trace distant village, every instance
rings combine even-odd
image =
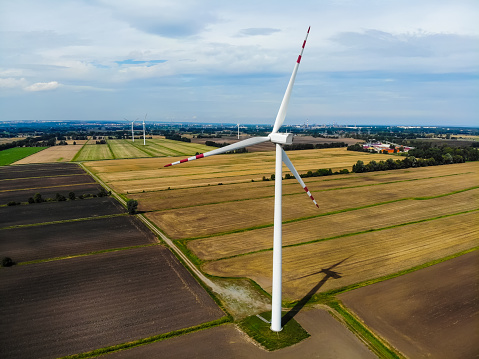
[[[404,146],[385,141],[384,143],[379,141],[377,142],[372,142],[363,144],[363,149],[365,150],[374,151],[378,153],[382,153],[386,154],[391,153],[406,153],[410,150],[415,148],[414,147]]]

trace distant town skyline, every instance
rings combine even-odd
[[[143,118],[147,112],[149,121],[267,124],[273,123],[307,28],[312,27],[296,81],[285,125],[302,124],[307,121],[311,124],[432,126],[478,126],[479,59],[479,2],[472,0],[447,1],[443,0],[405,1],[342,0],[306,1],[296,5],[286,1],[253,1],[233,2],[185,0],[181,2],[140,0],[134,2],[105,0],[63,1],[4,0],[0,4],[0,121],[25,120],[52,120],[119,121],[125,118]]]

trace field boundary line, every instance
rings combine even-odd
[[[125,247],[114,248],[96,251],[85,253],[69,255],[42,259],[27,261],[17,263],[17,265],[27,265],[40,263],[51,262],[53,261],[69,259],[94,255],[112,252],[127,250],[138,248],[150,247],[155,246],[161,246],[161,243],[149,243],[149,244],[133,246]]]
[[[109,140],[106,140],[106,143],[109,149],[112,156],[112,159],[116,159],[115,153],[113,151],[110,145]]]
[[[77,222],[92,220],[99,219],[112,218],[116,217],[125,216],[129,214],[127,213],[121,213],[119,214],[113,214],[98,216],[87,217],[81,218],[68,219],[56,221],[46,222],[28,224],[18,225],[9,226],[0,228],[0,232],[2,230],[6,230],[20,228],[32,227],[58,224],[62,223]]]
[[[460,215],[466,214],[479,211],[479,207],[471,210],[442,215],[440,216],[423,219],[389,226],[350,233],[329,237],[312,240],[306,242],[283,245],[282,248],[288,248],[311,244],[342,238],[358,235],[386,230],[421,223],[432,221],[455,216]],[[233,255],[234,256],[223,257],[211,260],[202,260],[198,258],[203,263],[212,262],[234,258],[263,252],[271,251],[274,249],[271,247],[255,251]]]
[[[472,187],[434,196],[426,197],[411,197],[375,203],[362,206],[358,207],[347,208],[339,210],[328,212],[322,213],[317,215],[309,216],[286,220],[281,223],[285,224],[300,222],[306,220],[323,217],[336,214],[354,211],[398,202],[412,200],[410,201],[421,200],[427,200],[444,197],[468,191],[474,190],[479,188],[479,186]],[[245,228],[222,232],[216,233],[209,235],[194,237],[183,238],[180,240],[187,241],[196,240],[201,239],[215,237],[232,234],[246,232],[264,228],[273,227],[272,222],[267,224],[261,225]],[[162,212],[160,211],[150,211],[149,213]]]
[[[332,316],[334,317],[352,332],[374,353],[380,358],[402,359],[406,357],[384,339],[363,323],[354,312],[350,311],[341,301],[336,298],[334,298],[325,303]]]
[[[148,344],[183,335],[218,326],[224,324],[229,323],[228,317],[222,317],[222,318],[190,327],[176,330],[169,332],[133,341],[97,349],[91,351],[78,354],[70,355],[59,358],[60,359],[70,359],[91,358],[110,353],[129,349],[143,345]]]

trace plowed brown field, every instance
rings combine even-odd
[[[397,348],[409,358],[435,358],[439,359],[460,358],[476,358],[479,352],[479,341],[476,341],[479,327],[479,273],[478,269],[479,250],[406,275],[339,295],[340,299],[359,316],[370,327]]]

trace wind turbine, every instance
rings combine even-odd
[[[146,145],[146,141],[145,128],[145,122],[147,115],[146,113],[145,118],[143,121],[143,133],[144,145]]]
[[[138,120],[138,118],[134,120],[135,121],[132,121],[131,125],[132,137],[132,141],[133,143],[135,138],[134,135],[134,122]]]
[[[281,145],[292,145],[293,133],[282,133],[278,132],[284,121],[293,86],[310,29],[309,27],[307,33],[295,65],[275,121],[272,132],[267,137],[255,137],[243,140],[236,143],[185,159],[165,165],[165,167],[178,164],[205,157],[215,155],[269,141],[274,142],[276,149],[275,180],[274,224],[273,257],[272,301],[272,307],[271,330],[277,332],[282,331],[281,318],[282,286],[282,164],[285,163],[316,206],[319,207],[285,152]]]

